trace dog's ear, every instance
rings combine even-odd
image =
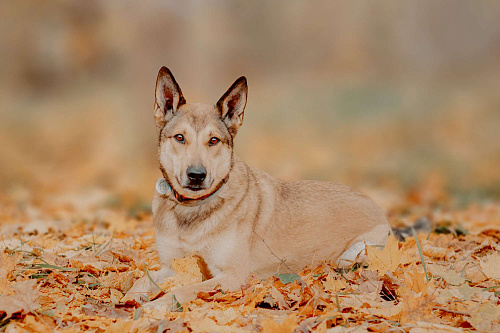
[[[233,83],[233,84],[219,100],[216,105],[221,118],[226,125],[230,133],[233,137],[236,135],[238,128],[242,125],[244,116],[244,111],[247,101],[247,97],[248,91],[246,78],[242,76]]]
[[[156,82],[154,115],[158,131],[160,131],[165,125],[176,113],[179,107],[186,103],[181,90],[170,70],[166,67],[162,67],[159,71]]]

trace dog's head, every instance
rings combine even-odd
[[[176,192],[186,197],[196,199],[211,193],[217,189],[228,175],[231,169],[233,161],[233,139],[242,123],[247,99],[247,82],[245,77],[239,77],[214,106],[202,104],[193,104],[187,103],[179,86],[168,68],[162,67],[159,71],[156,84],[154,114],[156,124],[159,134],[159,144],[158,157],[161,169],[166,179]]]

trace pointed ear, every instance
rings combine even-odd
[[[242,125],[244,116],[244,111],[247,101],[247,95],[248,91],[246,78],[242,76],[233,83],[233,84],[219,100],[216,105],[221,118],[226,125],[230,133],[233,137],[236,135],[238,128]]]
[[[170,71],[167,67],[162,67],[159,71],[156,82],[155,97],[154,115],[158,131],[161,131],[165,125],[176,113],[179,107],[186,103],[181,90],[175,79]]]

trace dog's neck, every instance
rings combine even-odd
[[[217,213],[223,204],[233,209],[239,206],[250,186],[247,175],[249,167],[235,156],[234,164],[231,169],[227,183],[222,186],[217,193],[202,201],[202,204],[191,206],[179,203],[170,190],[164,196],[157,191],[155,196],[158,204],[153,204],[153,218],[155,225],[161,228],[164,223],[169,223],[175,221],[176,226],[185,230],[198,230],[198,227],[203,225],[205,229],[208,228],[213,228],[221,222],[221,216]],[[164,220],[164,216],[168,212],[173,213],[174,220]],[[213,222],[207,224],[201,223],[209,219]]]

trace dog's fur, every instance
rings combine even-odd
[[[157,193],[153,200],[153,212],[158,252],[161,259],[162,270],[153,273],[153,278],[157,283],[174,274],[170,260],[189,254],[203,257],[212,277],[199,284],[181,287],[172,292],[180,303],[196,298],[197,292],[213,290],[217,286],[225,290],[236,290],[254,274],[258,277],[269,276],[279,271],[287,273],[298,272],[307,265],[327,260],[334,260],[342,267],[362,259],[365,244],[384,245],[390,229],[383,212],[370,198],[343,185],[316,181],[303,181],[289,182],[276,179],[261,171],[250,167],[233,154],[233,139],[242,123],[247,97],[247,83],[244,77],[239,78],[214,106],[202,104],[187,104],[177,83],[169,70],[165,66],[158,73],[154,114],[159,135],[158,157],[162,174],[172,189],[164,195]],[[191,186],[187,171],[190,166],[205,167],[206,177],[197,189]],[[154,288],[147,276],[135,283],[129,294],[136,295]],[[172,308],[172,295],[168,294],[147,305],[159,308]],[[211,138],[221,139],[217,144],[209,144]],[[180,202],[174,191],[188,200]],[[178,134],[183,136],[184,142],[179,142]]]

